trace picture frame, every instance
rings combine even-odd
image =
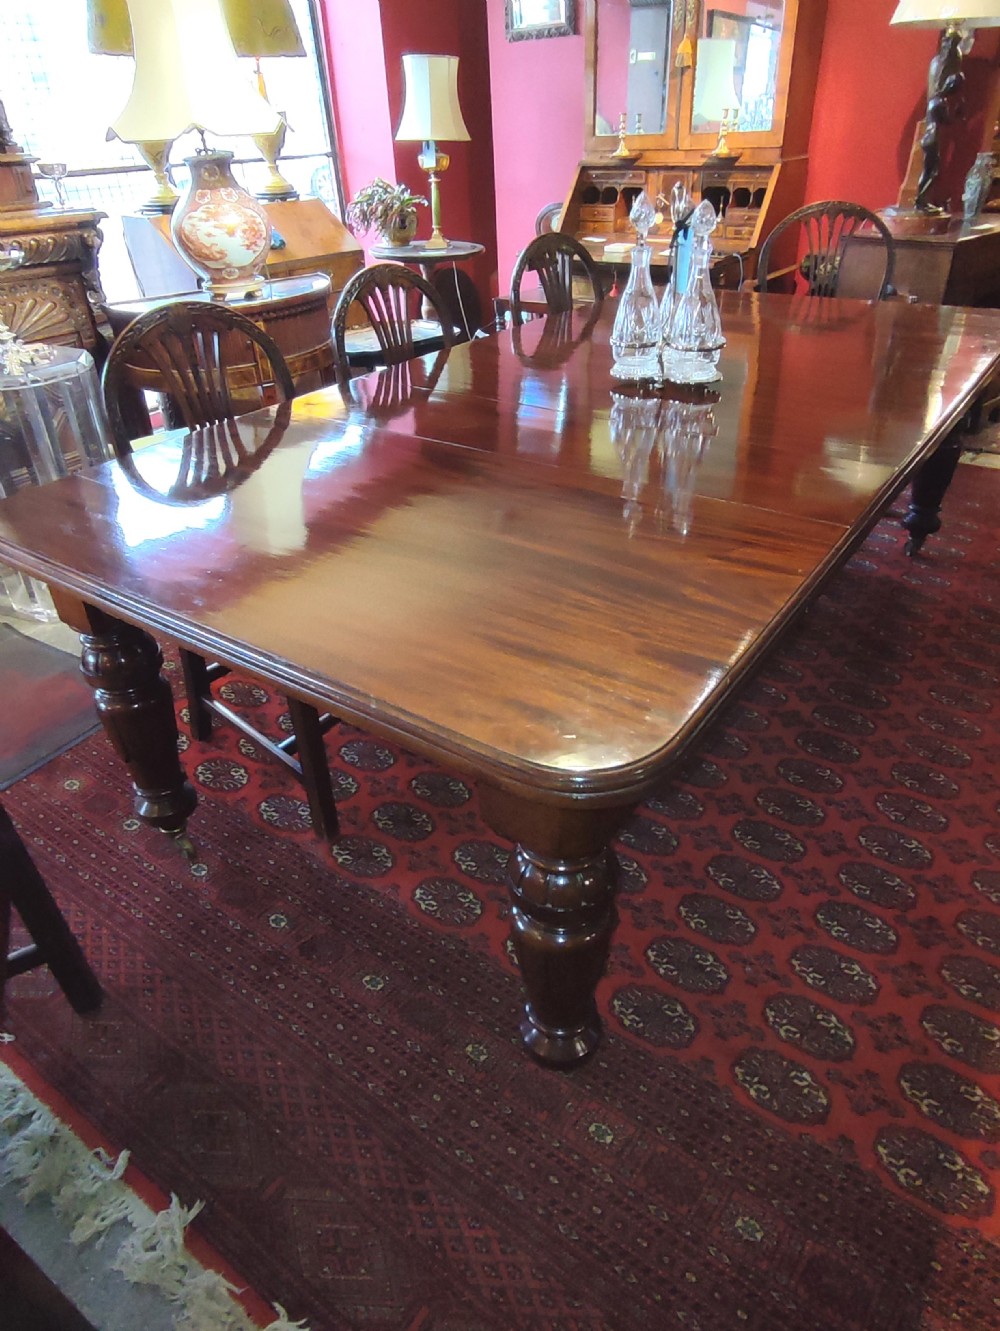
[[[508,41],[576,35],[576,0],[505,0],[505,28]]]

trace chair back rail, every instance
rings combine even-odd
[[[102,372],[102,388],[116,452],[121,456],[131,451],[132,440],[148,432],[148,417],[139,402],[143,390],[162,393],[165,414],[168,423],[192,429],[217,423],[260,406],[294,397],[294,380],[275,341],[246,315],[222,304],[182,300],[151,310],[132,321],[115,339]]]
[[[756,284],[758,291],[766,291],[780,280],[786,285],[790,276],[794,285],[801,281],[807,293],[814,296],[862,295],[871,299],[882,299],[891,294],[895,262],[894,241],[883,220],[875,213],[860,205],[845,201],[831,200],[808,205],[791,213],[774,228],[762,246],[758,258]],[[863,228],[881,255],[881,263],[875,262],[862,278],[859,264],[851,265],[850,256],[859,251],[860,241],[852,248],[851,241]],[[859,277],[868,287],[869,295],[856,287]]]
[[[511,278],[510,307],[514,324],[521,324],[524,314],[522,287],[526,274],[530,272],[536,275],[549,313],[558,313],[570,310],[590,293],[590,299],[599,304],[602,298],[602,285],[595,261],[582,244],[573,237],[561,232],[548,232],[536,236],[522,251],[517,260]]]

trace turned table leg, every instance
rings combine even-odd
[[[59,608],[63,618],[81,631],[82,673],[94,692],[98,715],[114,747],[129,769],[135,792],[135,811],[146,823],[175,838],[187,855],[194,852],[186,833],[186,820],[196,807],[196,796],[180,764],[177,747],[178,735],[170,685],[161,673],[162,653],[151,635],[89,606],[81,606],[71,619]]]
[[[512,903],[512,938],[526,994],[525,1015],[520,1029],[526,1049],[541,1062],[558,1067],[570,1067],[594,1051],[600,1039],[600,1024],[595,1002],[595,988],[605,968],[615,923],[614,888],[616,861],[608,843],[631,809],[560,809],[541,806],[491,787],[479,787],[484,817],[495,831],[517,842],[507,870]]]
[[[920,550],[927,536],[936,532],[941,528],[940,508],[955,471],[963,447],[963,434],[956,428],[923,464],[914,477],[911,487],[909,508],[901,523],[910,534],[904,552],[912,556]]]

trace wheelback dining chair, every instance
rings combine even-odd
[[[295,394],[293,378],[275,341],[245,315],[222,304],[180,300],[140,315],[115,338],[102,373],[102,389],[116,452],[128,471],[134,468],[132,441],[151,432],[143,391],[159,392],[167,424],[188,429],[177,477],[163,497],[164,502],[196,502],[221,489],[232,488],[262,460],[249,457],[235,418],[262,406],[289,401]],[[229,673],[229,668],[182,646],[180,656],[192,738],[201,742],[210,736],[213,714],[237,728],[261,749],[287,766],[304,787],[315,833],[333,842],[339,832],[323,737],[335,719],[298,699],[287,697],[292,732],[279,743],[264,734],[212,692],[211,684]]]
[[[101,986],[9,815],[0,803],[0,1018],[4,1011],[5,981],[38,967],[48,968],[75,1011],[82,1014],[96,1009],[102,1001]],[[10,951],[15,911],[31,941]]]
[[[526,274],[533,273],[540,284],[547,314],[571,311],[575,305],[588,301],[600,304],[605,293],[596,263],[582,244],[566,233],[550,231],[535,236],[522,251],[516,262],[512,273],[509,306],[514,324],[522,324],[524,317],[522,287]]]
[[[755,284],[758,291],[797,289],[813,296],[847,296],[876,300],[892,295],[895,258],[893,237],[880,217],[861,205],[842,201],[824,201],[803,207],[789,214],[772,230],[759,251]],[[870,239],[850,245],[851,240],[863,227]]]
[[[332,324],[336,357],[340,374],[395,364],[428,353],[450,348],[454,340],[451,314],[436,289],[423,277],[401,264],[381,263],[363,268],[346,283],[335,306]],[[350,328],[350,320],[356,312],[362,313],[367,326]],[[421,301],[419,316],[415,306],[418,295]]]

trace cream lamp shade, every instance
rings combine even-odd
[[[458,94],[458,56],[407,54],[402,57],[405,85],[403,113],[395,136],[398,141],[415,141],[424,144],[417,161],[429,176],[432,234],[425,247],[433,249],[445,249],[448,243],[441,231],[439,183],[441,174],[449,167],[450,157],[436,148],[439,141],[470,141],[470,136],[462,115]]]
[[[262,57],[302,56],[306,53],[289,0],[222,0],[222,9],[235,50],[239,56]],[[88,32],[88,48],[96,54],[128,55],[134,54],[127,0],[87,0]]]
[[[734,84],[736,45],[734,39],[711,38],[698,40],[696,51],[696,65],[693,98],[693,115],[708,123],[721,122],[727,113],[735,113],[739,108],[739,101]]]
[[[240,66],[219,0],[128,0],[135,59],[134,82],[128,101],[110,129],[125,142],[169,141],[192,129],[223,135],[250,135],[275,132],[280,124],[279,115],[258,92],[249,71]]]
[[[458,56],[407,54],[402,56],[405,84],[405,97],[402,117],[395,138],[400,141],[469,141],[470,137],[462,115],[458,95]]]
[[[230,35],[237,55],[258,58],[305,56],[306,52],[289,0],[222,0],[222,5]]]
[[[899,0],[889,24],[939,28],[962,25],[969,29],[1000,26],[1000,0]]]

